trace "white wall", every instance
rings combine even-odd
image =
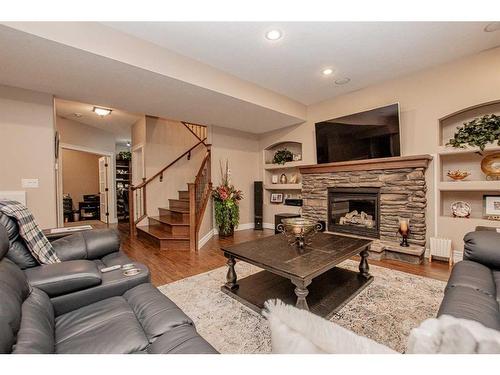
[[[5,86],[0,86],[0,139],[1,143],[0,152],[0,190],[27,190],[27,205],[34,215],[39,225],[43,228],[56,227],[56,193],[55,173],[53,97],[49,94],[36,92]],[[21,185],[22,178],[39,179],[39,188],[24,189]]]

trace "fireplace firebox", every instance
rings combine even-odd
[[[338,188],[330,187],[328,190],[328,230],[332,232],[338,232],[351,234],[373,238],[380,238],[379,230],[380,226],[380,188]]]

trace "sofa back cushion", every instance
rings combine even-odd
[[[8,235],[10,248],[7,254],[7,258],[8,258],[18,265],[22,269],[24,269],[40,265],[37,260],[36,260],[26,246],[23,239],[20,237],[18,225],[15,219],[11,218],[0,212],[0,223],[6,230]]]
[[[500,233],[493,231],[474,231],[476,232],[471,232],[465,235],[464,240],[464,259],[474,261],[482,264],[490,268],[496,269],[500,269]]]

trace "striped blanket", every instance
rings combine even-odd
[[[7,216],[16,220],[19,228],[19,234],[26,244],[27,247],[40,264],[51,264],[61,262],[56,253],[53,247],[41,230],[35,221],[33,216],[29,210],[23,205],[17,201],[5,200],[0,200],[0,211]]]

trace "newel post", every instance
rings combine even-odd
[[[188,183],[189,203],[189,217],[190,225],[189,229],[190,249],[192,251],[198,251],[198,235],[196,219],[196,183]]]
[[[133,187],[134,186],[130,185],[128,190],[129,204],[129,221],[130,235],[132,238],[135,234],[135,214],[134,209],[135,209],[134,205],[133,192]]]

